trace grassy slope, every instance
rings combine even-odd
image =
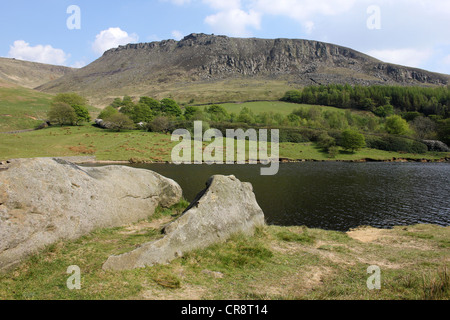
[[[257,101],[259,102],[236,103],[232,103],[220,104],[230,113],[234,113],[239,114],[244,107],[246,107],[256,114],[265,112],[268,113],[272,112],[275,113],[279,113],[285,116],[291,113],[295,110],[302,108],[306,108],[319,107],[323,111],[337,111],[342,113],[346,110],[337,108],[325,106],[317,106],[302,104],[298,104],[290,103],[279,101]],[[352,110],[352,112],[361,113],[360,111]]]
[[[182,203],[171,210],[159,210],[153,218],[120,228],[98,230],[76,241],[56,243],[23,263],[16,269],[0,276],[0,299],[150,299],[154,300],[175,299],[235,299],[239,300],[264,299],[435,299],[449,300],[450,296],[450,282],[447,266],[450,255],[449,247],[450,229],[431,225],[421,225],[383,230],[368,228],[347,233],[297,227],[284,227],[268,226],[258,230],[254,237],[235,236],[223,244],[217,244],[205,249],[188,253],[167,265],[120,272],[105,272],[101,267],[109,256],[131,251],[139,244],[159,238],[161,227],[179,215],[187,204]],[[68,290],[65,284],[69,276],[66,272],[70,265],[78,265],[81,270],[81,290]],[[375,264],[381,268],[381,290],[368,290],[366,283],[369,276],[366,268]]]
[[[0,132],[29,129],[38,126],[46,116],[52,95],[39,92],[29,89],[13,85],[0,84]]]
[[[171,141],[171,136],[162,134],[138,131],[118,132],[112,132],[87,125],[78,127],[57,127],[11,135],[12,134],[1,134],[0,153],[0,161],[15,158],[90,155],[95,155],[98,160],[128,160],[132,159],[159,162],[171,161],[171,153],[174,146],[179,143]],[[380,160],[391,160],[395,158],[403,158],[420,159],[424,158],[437,160],[450,155],[443,153],[430,153],[426,155],[406,154],[376,150],[366,148],[354,154],[342,152],[333,160],[356,160],[370,158]],[[311,143],[280,143],[280,157],[296,160],[329,160],[328,155]],[[204,146],[209,145],[204,142]]]
[[[32,129],[41,124],[47,118],[47,114],[53,95],[44,93],[34,90],[2,82],[0,82],[0,133],[5,132]],[[92,116],[98,115],[99,109],[92,107],[87,107]]]

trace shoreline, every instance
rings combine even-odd
[[[450,158],[432,159],[420,158],[416,159],[410,158],[398,158],[394,157],[391,159],[382,159],[364,158],[351,160],[333,159],[320,160],[318,159],[301,159],[279,158],[279,163],[294,163],[317,162],[337,162],[360,163],[376,162],[393,163],[450,163]],[[64,160],[79,165],[88,164],[111,165],[144,164],[173,164],[173,162],[167,161],[156,161],[141,159],[117,160],[97,160],[95,156],[66,156],[60,157],[56,156],[54,157],[30,157],[33,158],[51,158]],[[4,165],[16,159],[20,159],[19,157],[6,160],[0,160],[0,165]],[[245,160],[245,164],[249,164],[249,160]],[[254,164],[262,164],[259,160]],[[201,165],[207,164],[205,161]],[[236,160],[233,164],[237,164]],[[224,162],[223,164],[228,164]]]
[[[433,160],[434,159],[418,159],[404,158],[382,159],[376,159],[366,158],[355,160],[335,160],[331,159],[329,160],[307,159],[296,159],[280,158],[278,162],[281,163],[293,163],[316,162],[338,162],[361,163],[374,162],[397,163],[450,163],[450,158],[445,158]],[[76,164],[109,164],[113,165],[126,164],[174,164],[169,161],[133,160],[89,160],[71,161],[64,157],[54,157],[59,158],[72,162]],[[245,160],[245,164],[249,164],[249,160]],[[262,164],[258,160],[256,164]],[[207,164],[206,162],[203,162],[202,165]],[[237,162],[232,163],[237,165]],[[222,164],[226,164],[225,162]]]

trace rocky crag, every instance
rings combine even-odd
[[[375,84],[406,85],[445,85],[449,83],[450,76],[413,68],[385,63],[357,51],[337,45],[315,41],[294,39],[272,39],[238,38],[201,34],[192,34],[179,41],[169,40],[148,43],[130,44],[109,50],[100,58],[87,66],[63,77],[37,88],[49,92],[76,91],[90,95],[98,91],[104,94],[112,94],[122,92],[139,95],[156,93],[163,87],[174,90],[200,83],[205,84],[219,81],[243,79],[249,84],[256,80],[269,82],[268,89],[271,81],[284,81],[298,85],[345,83],[366,85]]]

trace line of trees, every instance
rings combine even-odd
[[[380,116],[385,117],[393,114],[395,109],[405,112],[418,112],[428,116],[433,115],[445,119],[450,117],[450,86],[444,87],[411,87],[389,86],[358,86],[331,84],[330,85],[310,86],[306,87],[302,90],[291,90],[287,92],[281,100],[296,103],[331,106],[345,109],[350,108],[371,111]]]
[[[167,133],[179,128],[193,129],[193,122],[197,120],[203,121],[205,130],[211,127],[221,130],[243,128],[280,128],[280,142],[314,142],[331,155],[336,154],[339,146],[350,151],[358,150],[364,146],[384,150],[417,153],[427,152],[427,147],[422,140],[439,140],[450,145],[450,118],[443,119],[441,115],[427,116],[417,111],[400,112],[391,105],[391,109],[384,106],[385,114],[358,113],[351,110],[335,110],[322,108],[318,106],[300,106],[287,115],[275,111],[256,113],[244,106],[239,113],[230,113],[223,106],[215,104],[203,107],[195,106],[180,106],[175,100],[168,98],[160,100],[145,96],[141,97],[136,103],[128,96],[116,99],[100,113],[101,126],[118,131],[130,129],[138,129],[154,132]],[[49,116],[54,123],[62,125],[77,125],[82,122],[90,122],[86,99],[74,94],[59,94],[55,98],[50,109]],[[283,100],[293,102],[302,99],[304,92],[288,91]],[[325,91],[323,87],[317,87]]]

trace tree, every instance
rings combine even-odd
[[[418,117],[417,117],[412,121],[411,126],[415,132],[416,137],[423,140],[425,139],[429,139],[433,140],[435,138],[437,126],[435,122],[429,118],[420,116]]]
[[[379,116],[380,117],[387,117],[393,114],[394,112],[394,108],[392,105],[388,104],[387,105],[381,106],[377,108],[373,111],[375,115]]]
[[[111,104],[109,105],[112,107],[117,109],[121,107],[122,105],[122,99],[118,98],[115,98]]]
[[[178,104],[174,100],[169,98],[164,98],[166,99],[161,100],[161,109],[164,114],[168,116],[178,117],[178,116],[182,115],[182,113],[181,109]]]
[[[395,116],[391,116],[386,119],[385,128],[387,132],[391,134],[402,135],[409,133],[410,129],[408,124],[407,121],[400,116],[398,115],[393,115]]]
[[[122,106],[133,106],[134,104],[132,98],[129,96],[124,96],[122,100]]]
[[[197,115],[202,112],[201,111],[198,107],[192,106],[186,106],[184,112],[184,116],[186,120],[193,120],[196,115]]]
[[[157,100],[153,98],[145,96],[142,96],[139,101],[140,104],[144,104],[151,108],[151,109],[155,114],[159,112],[161,112],[161,103]]]
[[[61,126],[66,125],[72,125],[76,123],[77,117],[75,111],[69,104],[61,102],[57,102],[52,104],[48,113],[48,118],[51,123],[55,123]]]
[[[100,119],[104,120],[110,117],[115,114],[119,113],[119,111],[113,107],[112,106],[108,106],[99,114],[98,119]]]
[[[88,110],[85,106],[77,105],[72,106],[72,107],[74,110],[77,118],[76,121],[76,125],[78,125],[83,122],[89,122],[91,119],[91,117]]]
[[[366,146],[365,138],[364,135],[363,135],[356,131],[352,130],[346,130],[342,133],[341,140],[341,146],[346,150],[350,150],[354,152]]]
[[[144,122],[145,123],[152,121],[153,117],[153,112],[151,108],[146,104],[142,103],[138,103],[138,104],[131,108],[129,115],[132,120],[136,123]]]
[[[59,93],[53,98],[53,102],[56,103],[65,103],[73,107],[76,105],[81,106],[86,106],[87,104],[87,100],[83,97],[79,95],[76,93]]]
[[[296,103],[301,103],[302,101],[302,92],[298,90],[289,90],[291,91],[287,91],[283,97],[282,96],[281,101],[291,102]]]
[[[438,127],[438,132],[437,130],[439,140],[440,140],[448,145],[450,145],[450,118],[449,118],[439,122]]]
[[[71,123],[78,125],[83,122],[89,122],[91,119],[89,112],[87,108],[87,100],[83,97],[75,93],[61,93],[56,95],[53,99],[53,104],[57,104],[62,103],[70,106],[74,109],[76,116],[76,120]]]
[[[205,108],[205,112],[209,114],[211,118],[212,121],[224,121],[227,117],[228,119],[229,115],[226,109],[224,107],[215,104]]]
[[[240,122],[250,124],[255,122],[254,115],[252,111],[249,108],[245,107],[244,107],[238,116],[237,121]]]
[[[105,123],[105,127],[112,130],[118,131],[130,129],[134,129],[134,124],[132,120],[126,115],[122,113],[116,113],[103,120]]]
[[[155,132],[164,132],[164,133],[168,132],[170,126],[170,122],[168,118],[164,116],[159,116],[154,119],[148,125],[148,131]]]

